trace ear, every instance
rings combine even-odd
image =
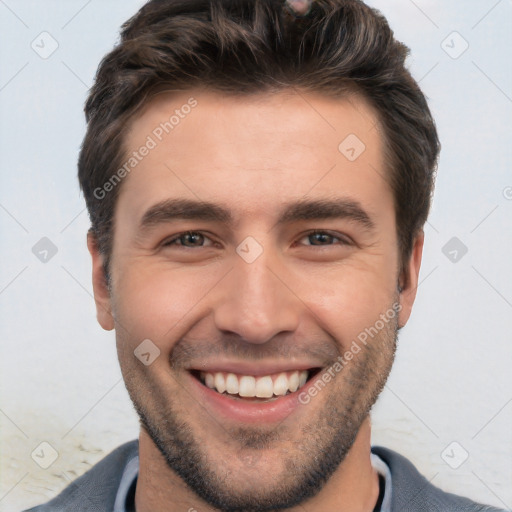
[[[114,320],[111,311],[111,300],[104,269],[104,257],[99,251],[96,237],[90,229],[87,235],[87,246],[92,258],[92,278],[94,297],[96,305],[97,319],[102,328],[106,330],[112,330],[114,327]]]
[[[400,294],[400,303],[401,307],[398,318],[398,324],[399,328],[404,327],[409,319],[415,299],[418,285],[418,278],[421,264],[424,241],[424,232],[420,231],[416,237],[413,244],[411,255],[408,261],[404,263],[402,271],[399,278]]]

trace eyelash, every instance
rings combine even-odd
[[[176,235],[170,239],[165,240],[161,245],[165,247],[175,245],[177,245],[173,243],[178,240],[187,235],[200,235],[204,237],[210,239],[205,234],[199,231],[185,231],[187,232],[183,232]],[[186,247],[188,246],[181,245],[181,246]]]
[[[334,234],[327,230],[314,229],[303,234],[299,240],[318,234],[328,235],[339,242],[337,243],[323,245],[307,244],[311,247],[326,247],[340,245],[349,246],[354,244],[347,236],[342,236]],[[187,235],[200,235],[207,239],[210,237],[199,231],[186,231],[176,235],[170,239],[165,240],[162,244],[163,247],[167,247],[175,245],[187,248],[201,248],[205,246],[194,246],[190,247],[182,244],[175,244],[176,241]]]
[[[327,235],[338,241],[338,243],[322,245],[321,243],[318,247],[327,247],[337,245],[353,245],[353,243],[346,235],[342,235],[333,233],[328,230],[315,229],[308,232],[302,235],[301,239],[317,234]],[[310,246],[314,246],[314,244],[310,244]]]

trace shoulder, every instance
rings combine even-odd
[[[24,512],[75,512],[91,510],[98,512],[112,512],[117,492],[124,469],[131,460],[138,455],[138,441],[134,440],[120,446],[96,464],[82,476],[78,478],[67,487],[56,497],[47,503],[30,509]]]
[[[466,498],[445,492],[428,482],[417,470],[409,460],[394,451],[381,447],[372,447],[372,452],[379,456],[390,467],[392,486],[392,502],[391,511],[428,512],[505,512],[503,510],[476,503]]]

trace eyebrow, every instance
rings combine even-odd
[[[376,227],[369,215],[358,202],[344,198],[329,198],[331,199],[301,200],[285,204],[275,225],[290,223],[307,220],[338,219],[346,219],[356,222],[368,230],[372,230]],[[191,220],[214,221],[232,225],[234,219],[230,210],[218,204],[204,201],[185,199],[168,199],[152,206],[144,213],[139,226],[140,231],[148,230],[158,225],[176,220]]]

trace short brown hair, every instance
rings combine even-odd
[[[204,88],[228,94],[268,93],[291,87],[333,95],[343,95],[355,90],[367,99],[377,111],[384,138],[388,168],[386,176],[394,194],[397,231],[402,264],[408,260],[414,239],[426,221],[430,206],[439,147],[435,125],[423,93],[405,66],[408,48],[396,40],[385,18],[359,0],[315,0],[306,15],[298,16],[284,0],[151,0],[123,25],[119,44],[102,60],[85,107],[88,126],[79,157],[79,179],[91,220],[91,227],[108,269],[112,245],[114,208],[120,186],[113,187],[109,194],[99,198],[97,192],[116,174],[126,157],[123,143],[130,120],[150,99],[152,92],[163,85],[172,90]]]

